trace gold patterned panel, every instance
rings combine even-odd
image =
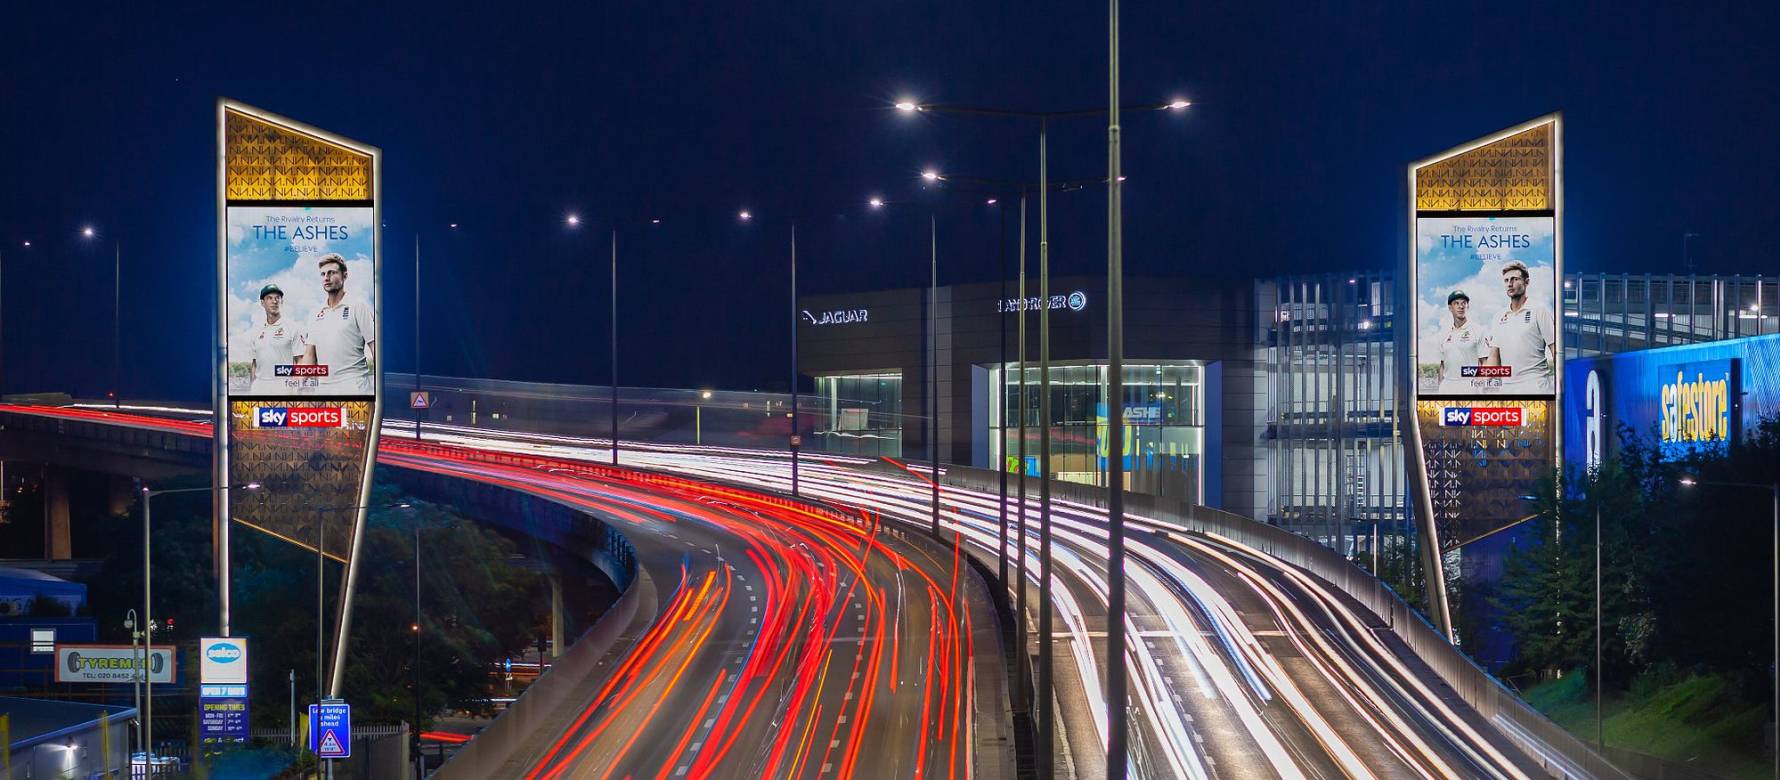
[[[231,110],[225,112],[226,138],[226,198],[232,200],[369,200],[373,197],[372,158],[368,155]]]
[[[1552,477],[1554,410],[1552,401],[1491,399],[1443,400],[1420,399],[1416,403],[1417,424],[1420,428],[1432,510],[1443,548],[1447,550],[1524,518],[1532,508],[1520,497],[1529,494],[1540,481]],[[1452,406],[1479,409],[1520,408],[1523,422],[1517,426],[1443,425],[1444,411]]]
[[[368,401],[323,401],[290,399],[273,401],[230,401],[229,484],[260,483],[262,488],[252,491],[230,491],[232,519],[312,551],[319,538],[326,555],[344,561],[348,556],[364,462],[372,404]],[[266,406],[340,409],[344,419],[341,427],[272,428],[255,426],[256,408]]]
[[[1552,209],[1553,124],[1547,123],[1419,169],[1416,173],[1416,209],[1426,211],[1536,211]]]

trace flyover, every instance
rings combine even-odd
[[[1383,585],[1333,552],[1269,526],[1205,509],[1130,496],[1133,599],[1127,627],[1140,640],[1131,648],[1134,767],[1145,776],[1223,777],[1324,775],[1466,777],[1618,777],[1618,771],[1544,719],[1444,642]],[[1098,774],[1106,713],[1099,710],[1105,617],[1104,514],[1095,506],[1099,491],[1058,485],[1057,521],[1058,700],[1062,710],[1059,773]],[[874,511],[908,526],[926,528],[929,486],[916,475],[878,465],[805,460],[804,494]],[[789,484],[783,453],[626,442],[623,458],[647,469],[784,490]],[[597,438],[426,423],[424,441],[556,462],[565,470],[601,467],[609,444]],[[953,466],[943,470],[942,528],[969,553],[993,562],[1000,514],[991,474]],[[1027,570],[1037,572],[1035,539],[1027,538]],[[402,421],[392,419],[390,440],[399,441]]]
[[[1003,776],[1013,765],[1000,637],[987,590],[955,550],[897,531],[868,512],[788,499],[742,487],[589,464],[386,439],[379,464],[396,467],[401,482],[485,508],[507,501],[509,510],[478,513],[592,560],[627,587],[618,607],[570,650],[571,662],[550,673],[481,739],[476,740],[441,770],[441,776],[670,775],[753,777],[885,776]],[[194,473],[207,464],[208,423],[91,409],[3,406],[4,438],[60,436],[60,455],[116,467],[183,462]],[[532,497],[576,510],[565,515],[527,502]]]

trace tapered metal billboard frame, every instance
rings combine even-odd
[[[373,267],[371,300],[374,312],[382,312],[381,149],[236,100],[219,98],[216,105],[217,157],[216,213],[217,217],[216,315],[213,393],[213,485],[227,485],[229,478],[229,439],[232,422],[229,388],[228,321],[228,114],[233,113],[369,157]],[[352,606],[371,491],[384,401],[383,361],[380,356],[372,360],[373,395],[353,516],[352,532],[335,635],[335,649],[328,688],[330,697],[339,696],[352,613]],[[232,522],[228,491],[213,492],[214,540],[220,609],[219,634],[230,637],[230,534]],[[377,317],[372,342],[382,347],[382,317]]]
[[[1407,169],[1407,297],[1413,314],[1418,304],[1418,220],[1420,216],[1418,176],[1422,169],[1483,148],[1544,125],[1551,126],[1549,204],[1553,222],[1553,316],[1556,354],[1553,369],[1553,388],[1548,419],[1554,468],[1561,469],[1564,342],[1564,305],[1563,296],[1564,258],[1563,125],[1561,111],[1547,114],[1471,141],[1410,164]],[[1450,641],[1457,641],[1445,579],[1442,544],[1434,510],[1418,409],[1420,400],[1418,319],[1412,314],[1407,342],[1407,392],[1403,393],[1402,419],[1407,422],[1411,440],[1408,447],[1411,492],[1415,504],[1428,610],[1437,629]],[[1477,210],[1477,215],[1512,215],[1512,211]]]

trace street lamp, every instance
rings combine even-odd
[[[1768,491],[1771,495],[1773,523],[1773,581],[1774,649],[1774,709],[1776,722],[1780,724],[1780,482],[1769,484],[1746,482],[1716,481],[1703,481],[1692,475],[1684,475],[1677,480],[1681,486],[1690,488],[1702,486],[1723,487]],[[1780,748],[1775,752],[1774,775],[1780,779]]]
[[[153,490],[145,486],[141,490],[143,497],[143,544],[144,588],[142,622],[144,634],[144,687],[142,745],[151,765],[154,753],[152,742],[152,676],[147,673],[147,660],[152,654],[152,633],[156,627],[152,618],[152,537],[151,533],[152,501],[155,496],[185,493],[209,493],[222,492],[235,488],[246,490],[257,490],[262,486],[257,481],[239,485]]]
[[[1050,583],[1051,538],[1048,245],[1048,124],[1054,119],[1109,116],[1109,280],[1109,398],[1108,409],[1109,447],[1122,443],[1122,405],[1112,392],[1123,388],[1117,372],[1122,365],[1122,255],[1119,221],[1118,113],[1122,111],[1182,111],[1191,103],[1179,97],[1168,102],[1121,107],[1118,102],[1117,75],[1117,1],[1111,4],[1111,100],[1107,109],[1041,112],[922,103],[906,97],[896,105],[900,113],[941,113],[1037,120],[1039,156],[1040,376],[1040,461],[1040,544],[1041,548],[1040,633],[1048,647],[1052,627]],[[1108,765],[1119,778],[1125,774],[1126,733],[1123,606],[1125,587],[1124,570],[1122,472],[1122,454],[1115,451],[1109,457],[1109,479],[1108,680],[1109,742]],[[1035,751],[1040,755],[1050,755],[1054,749],[1054,704],[1051,694],[1051,657],[1048,650],[1041,652],[1038,685],[1041,727]]]
[[[611,462],[616,467],[619,458],[618,397],[618,249],[618,230],[615,224],[611,231],[610,244],[610,303],[609,307],[610,325],[610,416]],[[580,224],[578,216],[571,214],[566,223],[572,230]],[[650,219],[650,225],[660,225],[661,219]]]
[[[143,738],[142,725],[144,721],[142,717],[142,678],[148,675],[148,656],[144,653],[139,662],[137,653],[139,640],[143,637],[143,631],[138,630],[136,612],[133,608],[127,610],[123,626],[130,632],[132,643],[131,661],[133,665],[140,662],[140,676],[133,669],[131,680],[136,709],[138,714],[137,739],[140,744]]]
[[[790,467],[791,494],[795,498],[799,496],[799,474],[801,442],[801,433],[799,411],[799,397],[798,320],[796,220],[791,220],[790,227],[789,260],[790,313],[791,317],[790,330],[791,373],[790,380],[790,408],[791,430],[788,445],[791,454]],[[747,224],[754,219],[750,211],[744,209],[738,212],[738,220]]]
[[[702,445],[702,402],[695,404],[695,444]],[[708,389],[700,390],[699,396],[700,402],[711,399],[712,395],[712,391]]]
[[[114,243],[114,298],[113,378],[110,393],[116,409],[121,405],[120,389],[121,375],[121,241]],[[90,225],[82,227],[81,234],[84,239],[94,239],[97,235],[96,229]]]

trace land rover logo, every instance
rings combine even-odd
[[[1080,311],[1086,307],[1086,298],[1085,293],[1078,291],[1074,291],[1069,294],[1067,302],[1068,308],[1073,311]]]

